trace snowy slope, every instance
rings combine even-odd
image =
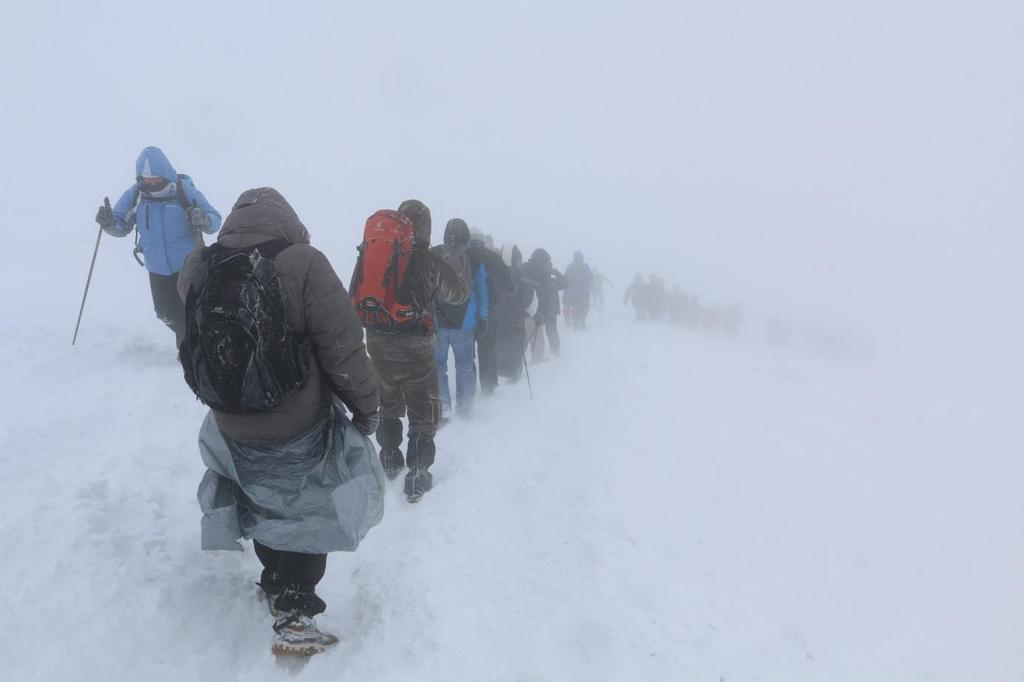
[[[355,555],[332,554],[321,591],[330,606],[321,623],[345,637],[337,650],[311,661],[299,675],[302,680],[832,680],[1020,680],[1024,675],[1020,538],[1024,525],[1017,488],[1021,463],[891,393],[878,370],[830,367],[808,358],[778,356],[750,342],[728,343],[614,318],[584,334],[566,334],[564,356],[533,368],[536,400],[530,402],[524,382],[481,404],[474,423],[455,423],[440,434],[435,491],[411,508],[393,482],[384,520]],[[118,295],[101,282],[77,348],[69,347],[68,302],[9,306],[24,323],[2,327],[6,390],[0,484],[3,608],[0,637],[5,680],[266,680],[290,678],[269,654],[270,620],[254,588],[259,563],[251,553],[203,553],[198,549],[199,515],[193,492],[203,471],[194,441],[204,412],[180,379],[169,334],[150,315],[143,287]]]

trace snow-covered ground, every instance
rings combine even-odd
[[[341,646],[298,671],[281,668],[270,655],[271,621],[257,595],[258,563],[249,546],[244,553],[202,553],[195,490],[203,469],[194,442],[204,412],[181,380],[169,333],[151,316],[143,274],[105,255],[77,348],[69,345],[76,293],[85,238],[66,252],[69,275],[55,284],[46,270],[23,263],[15,268],[27,290],[48,284],[62,296],[31,298],[11,289],[0,339],[4,359],[0,503],[2,526],[0,661],[8,680],[273,680],[526,680],[1007,681],[1024,679],[1024,607],[1020,463],[997,434],[982,435],[894,391],[887,371],[826,365],[815,359],[771,352],[748,339],[732,343],[612,317],[583,334],[564,333],[564,357],[533,367],[534,401],[523,382],[481,402],[474,422],[456,422],[439,434],[435,489],[417,506],[408,505],[392,482],[384,519],[356,554],[332,554],[321,592],[330,607],[321,624],[343,635]]]

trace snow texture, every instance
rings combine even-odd
[[[536,400],[530,402],[525,381],[480,401],[473,422],[456,421],[439,434],[434,490],[414,507],[403,501],[400,480],[389,485],[384,519],[355,554],[332,554],[320,592],[330,606],[320,625],[343,636],[340,646],[298,670],[282,668],[270,655],[271,620],[257,593],[258,562],[252,553],[200,552],[196,486],[203,472],[195,440],[205,409],[190,395],[174,357],[171,334],[147,314],[144,287],[109,308],[101,288],[75,349],[67,330],[25,310],[26,325],[2,327],[7,390],[0,456],[4,603],[0,649],[9,680],[277,680],[297,674],[304,680],[830,680],[1019,680],[1024,675],[1020,538],[1024,525],[1012,455],[904,401],[877,370],[826,365],[814,358],[778,354],[746,340],[730,344],[666,327],[632,325],[624,313],[585,333],[566,333],[563,357],[532,367]]]

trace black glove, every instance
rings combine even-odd
[[[199,207],[194,205],[188,209],[188,222],[191,227],[198,230],[204,230],[209,228],[210,224],[210,217]]]
[[[542,313],[538,311],[533,317],[534,322],[536,326],[543,326],[545,323],[545,318]]]
[[[475,338],[480,339],[488,335],[489,327],[489,323],[488,319],[482,318],[477,320],[477,323],[475,331]]]
[[[95,220],[102,227],[106,229],[115,227],[117,223],[115,216],[113,215],[112,208],[110,204],[109,198],[105,198],[103,205],[99,207]]]
[[[376,432],[380,424],[381,420],[380,411],[368,416],[355,413],[352,418],[352,423],[362,435],[369,436]]]

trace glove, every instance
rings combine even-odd
[[[545,323],[545,318],[542,313],[538,311],[533,317],[534,322],[536,326],[543,326]]]
[[[489,323],[488,319],[482,318],[478,319],[475,331],[475,338],[479,340],[487,335],[489,330]]]
[[[204,230],[210,227],[210,219],[203,210],[203,209],[197,206],[194,206],[188,209],[188,222],[191,227],[200,230]]]
[[[380,411],[368,416],[359,414],[353,414],[352,423],[362,435],[369,436],[376,432],[380,424],[381,420]]]
[[[95,220],[102,227],[106,229],[115,227],[117,223],[115,216],[113,215],[112,208],[109,201],[109,198],[105,198],[103,205],[99,207]]]

